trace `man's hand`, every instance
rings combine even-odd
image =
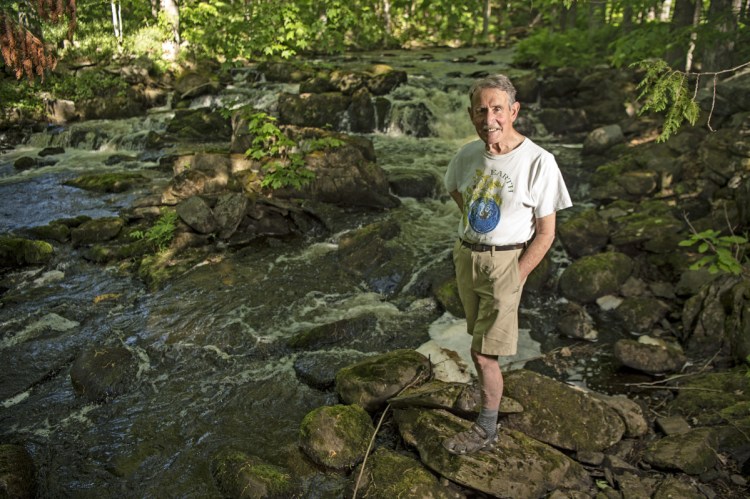
[[[528,276],[541,261],[549,250],[555,238],[556,214],[552,214],[535,220],[536,226],[536,230],[534,238],[519,260],[520,282],[524,282]]]

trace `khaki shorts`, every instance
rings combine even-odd
[[[461,244],[459,239],[453,249],[453,258],[455,266],[458,291],[466,314],[468,334],[472,335],[472,350],[487,355],[507,356],[516,354],[518,339],[518,311],[523,285],[520,281],[518,261],[523,249],[502,251],[474,252]]]

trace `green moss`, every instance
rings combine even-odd
[[[740,402],[750,402],[750,379],[745,374],[745,369],[741,368],[728,372],[704,374],[686,378],[678,385],[678,395],[669,407],[670,411],[676,412],[686,416],[694,416],[707,423],[712,421],[718,423],[720,419],[719,413],[723,410],[731,407]]]
[[[0,267],[16,267],[20,266],[44,264],[50,261],[54,253],[52,245],[44,241],[27,239],[14,237],[0,236]]]
[[[86,174],[65,182],[66,185],[96,192],[111,193],[116,193],[123,192],[137,185],[145,183],[147,179],[138,173],[126,172],[116,172],[112,173]]]

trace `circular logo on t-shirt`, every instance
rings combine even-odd
[[[480,198],[470,205],[468,216],[470,226],[475,231],[482,234],[490,232],[496,228],[500,220],[500,208],[493,198]]]

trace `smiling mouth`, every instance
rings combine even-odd
[[[491,128],[485,127],[484,130],[488,132],[496,132],[501,131],[501,128]]]

